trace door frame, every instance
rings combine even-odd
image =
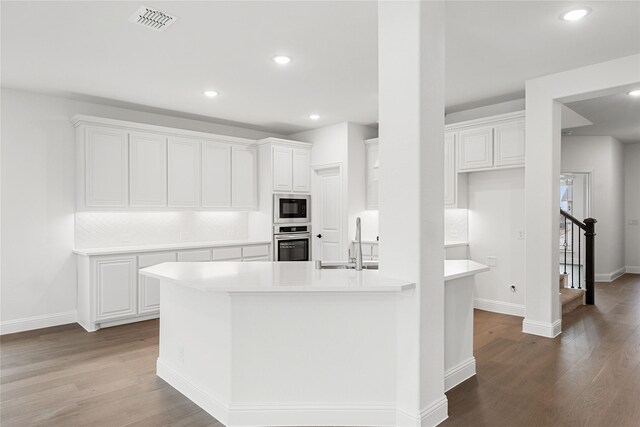
[[[312,196],[312,220],[311,218],[312,232],[311,239],[313,243],[312,246],[312,258],[315,260],[318,255],[316,244],[316,236],[318,233],[318,223],[320,204],[315,202],[318,198],[318,188],[319,172],[335,169],[337,169],[339,174],[340,191],[339,200],[339,217],[341,218],[340,225],[341,228],[339,233],[340,239],[339,245],[340,251],[344,256],[346,253],[345,243],[348,224],[348,220],[344,213],[344,198],[345,194],[343,184],[343,162],[337,162],[331,163],[315,165],[311,166],[313,172],[311,192]]]
[[[561,174],[581,174],[586,175],[587,181],[586,183],[587,187],[587,194],[586,194],[584,218],[581,220],[591,217],[593,212],[595,211],[594,203],[595,203],[594,193],[595,179],[595,170],[587,168],[566,168],[568,169],[561,168]]]

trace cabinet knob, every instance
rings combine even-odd
[[[315,237],[319,238],[322,238],[322,234],[319,234]]]

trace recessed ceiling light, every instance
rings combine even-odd
[[[277,63],[277,64],[284,65],[288,64],[291,60],[291,58],[287,56],[275,56],[274,58],[273,56],[273,61]]]
[[[204,92],[204,95],[211,98],[218,96],[220,94],[216,91],[212,90],[208,90]]]
[[[318,120],[320,117],[320,115],[316,114],[313,114],[309,115],[309,117],[311,120]]]
[[[628,91],[628,95],[635,96],[635,97],[640,96],[640,89],[635,89],[637,90],[633,90],[629,92]]]
[[[577,21],[583,18],[588,15],[591,11],[589,8],[577,8],[579,9],[574,9],[565,13],[561,15],[561,19],[565,21]]]

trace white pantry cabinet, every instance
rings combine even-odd
[[[73,251],[78,255],[78,322],[88,331],[94,331],[101,328],[145,320],[158,317],[160,309],[160,297],[159,280],[140,274],[138,270],[165,262],[222,261],[269,261],[270,243],[261,241],[236,245],[226,245],[177,249],[168,246],[161,251],[149,252],[125,252],[122,248],[111,251],[107,249],[99,252],[78,250]]]
[[[165,207],[167,203],[167,152],[166,137],[161,135],[145,133],[131,133],[129,143],[129,167],[130,189],[130,207]]]
[[[446,126],[448,131],[456,130],[458,134],[457,148],[458,152],[458,172],[466,172],[517,167],[523,167],[525,160],[525,121],[523,112],[518,112],[460,123]]]
[[[116,210],[228,210],[232,208],[239,210],[257,210],[257,144],[253,140],[88,116],[76,115],[71,120],[76,128],[77,150],[77,211]],[[308,186],[308,178],[297,172],[297,188]],[[294,174],[293,165],[290,161],[290,174]]]
[[[88,127],[80,130],[81,138],[85,141],[79,154],[81,158],[84,151],[84,159],[80,159],[85,172],[82,180],[85,184],[85,188],[79,189],[81,193],[85,194],[86,206],[95,208],[108,207],[126,207],[128,203],[129,176],[128,165],[128,133],[117,129],[105,129],[93,127]]]
[[[277,138],[267,138],[257,142],[260,146],[261,166],[268,170],[268,175],[272,184],[272,193],[310,193],[311,189],[311,169],[310,165],[311,155],[311,144],[302,142],[286,140]]]
[[[227,144],[223,144],[214,142],[202,142],[202,207],[227,207],[231,206],[231,146]]]
[[[257,209],[258,202],[257,197],[257,149],[252,146],[233,146],[231,155],[232,165],[232,179],[231,177],[232,187],[231,200],[233,208],[242,208]]]
[[[181,138],[169,138],[168,145],[168,203],[169,207],[200,207],[200,184],[201,178],[200,174],[201,160],[201,143],[196,140]]]
[[[444,208],[467,208],[467,174],[458,174],[457,159],[457,149],[458,133],[454,131],[445,132],[444,143]]]
[[[379,153],[379,138],[372,138],[374,139],[365,140],[365,162],[366,166],[365,173],[366,190],[365,195],[365,206],[367,210],[377,210],[379,206],[379,170],[380,166]]]

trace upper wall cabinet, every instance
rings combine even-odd
[[[182,138],[169,138],[168,147],[168,201],[169,207],[200,207],[200,189],[201,145],[200,141]]]
[[[379,156],[379,138],[374,138],[365,141],[365,163],[366,167],[365,172],[365,181],[366,185],[365,200],[365,206],[367,210],[377,210],[379,206],[379,169],[380,165]]]
[[[456,131],[450,131],[445,133],[444,142],[444,208],[467,208],[467,179],[466,174],[459,174],[457,167],[457,150],[456,148],[459,135]]]
[[[458,141],[457,145],[458,155],[458,172],[467,172],[501,168],[520,167],[524,166],[525,156],[525,126],[524,113],[519,112],[461,123],[447,126],[448,131],[458,131]]]
[[[131,133],[129,144],[129,168],[130,190],[130,207],[165,207],[167,203],[167,154],[166,137],[161,135],[140,133]]]
[[[260,144],[261,167],[268,169],[272,184],[272,192],[277,193],[309,193],[311,190],[311,177],[310,158],[311,144],[302,142],[286,140],[277,138],[267,138],[257,142]]]
[[[84,188],[79,188],[79,194],[84,194],[87,207],[97,208],[106,207],[128,207],[129,174],[128,167],[128,136],[127,132],[115,129],[105,129],[89,127],[79,130],[79,135],[85,142],[78,156],[83,169],[83,176]]]
[[[72,122],[76,128],[77,148],[77,197],[76,210],[157,210],[161,209],[200,210],[224,209],[257,210],[257,152],[256,141],[245,139],[87,116],[72,117]]]
[[[254,146],[248,147],[233,146],[232,150],[232,206],[235,208],[245,208],[256,209],[258,204],[257,197],[257,150]]]

